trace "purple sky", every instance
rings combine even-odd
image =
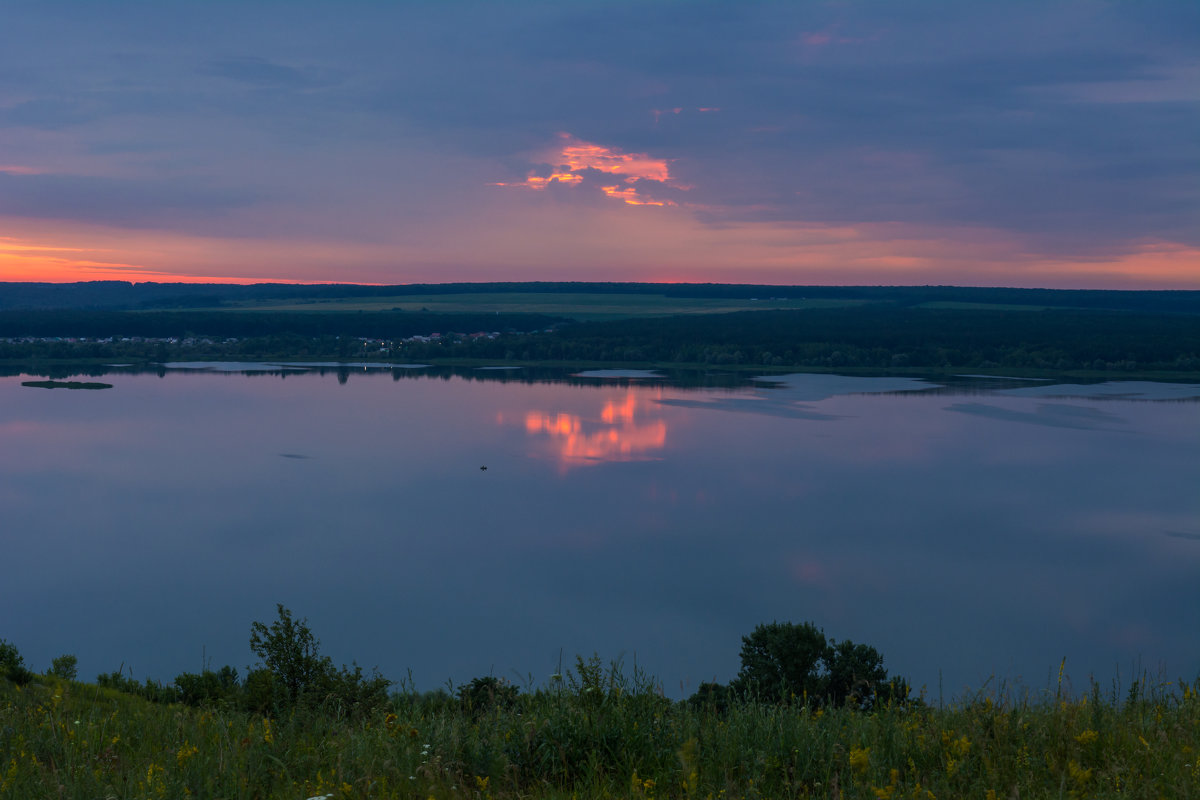
[[[1200,4],[1192,2],[886,3],[522,2],[8,2],[0,26],[0,280],[285,280],[397,283],[472,280],[669,280],[777,283],[927,284],[1200,289]]]

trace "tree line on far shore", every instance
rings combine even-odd
[[[53,311],[0,312],[0,360],[74,359],[171,360],[269,358],[372,358],[398,361],[468,359],[496,362],[593,362],[600,363],[730,365],[843,369],[1022,369],[1200,373],[1200,315],[1092,310],[1003,310],[907,307],[877,304],[851,307],[699,314],[575,323],[539,314],[449,314],[398,312],[109,312]],[[45,337],[89,337],[87,342],[51,341]],[[159,337],[159,341],[130,341],[127,337]],[[433,333],[443,334],[433,341],[418,340]],[[499,333],[495,336],[470,336],[477,332]]]

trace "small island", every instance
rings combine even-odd
[[[68,381],[43,380],[41,381],[28,381],[22,382],[22,386],[37,388],[54,389],[62,388],[76,390],[94,390],[109,389],[114,388],[112,384],[100,382]]]

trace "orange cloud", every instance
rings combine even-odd
[[[607,196],[619,198],[628,204],[635,205],[645,205],[662,206],[666,205],[666,201],[658,201],[643,199],[638,195],[635,187],[629,186],[622,188],[616,185],[611,186],[602,186],[601,189]]]
[[[568,184],[576,184],[582,182],[584,176],[571,172],[554,172],[549,176],[545,177],[541,177],[534,175],[530,175],[524,183],[515,185],[525,185],[535,189],[543,189],[549,184],[553,182],[558,182]],[[501,183],[500,185],[514,185]]]
[[[586,172],[590,171],[619,176],[623,185],[601,186],[602,191],[608,196],[617,198],[630,205],[675,205],[670,201],[653,200],[641,194],[637,184],[646,181],[667,185],[673,183],[670,173],[670,159],[654,158],[646,154],[621,152],[617,149],[576,139],[567,133],[560,133],[561,146],[545,155],[545,163],[553,165],[550,176],[539,176],[532,170],[524,181],[516,183],[496,183],[501,186],[522,186],[538,190],[544,189],[553,182],[574,185],[582,183]]]

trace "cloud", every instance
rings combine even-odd
[[[676,205],[673,200],[656,199],[648,193],[654,187],[658,189],[676,185],[670,174],[670,160],[639,153],[626,153],[614,148],[580,140],[567,133],[559,133],[560,145],[547,154],[539,166],[550,174],[540,175],[536,169],[530,171],[524,181],[512,183],[498,182],[498,186],[522,186],[541,191],[552,184],[583,185],[587,177],[598,176],[599,180],[593,180],[603,194],[631,205]],[[618,180],[617,184],[609,183],[614,179]]]

